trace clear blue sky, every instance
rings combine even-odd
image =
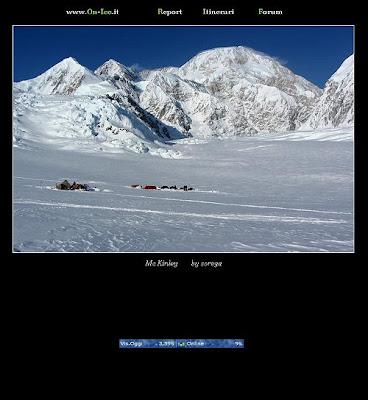
[[[164,66],[179,66],[202,50],[218,47],[244,45],[278,58],[295,73],[302,76],[321,87],[347,57],[353,53],[353,27],[348,27],[235,27],[69,27],[14,27],[14,80],[18,81],[35,77],[66,57],[72,56],[92,71],[108,59],[112,58],[128,66],[136,64],[143,68],[154,68]]]

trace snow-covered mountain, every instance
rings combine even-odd
[[[316,103],[314,109],[303,127],[304,128],[319,128],[345,126],[353,125],[354,121],[354,55],[349,56],[327,82],[322,95]]]
[[[133,72],[122,64],[114,60],[110,59],[102,65],[95,70],[95,74],[105,80],[118,89],[120,89],[125,95],[130,96],[136,101],[138,101],[138,96],[137,89],[133,82],[134,82],[137,78]]]
[[[295,130],[304,122],[311,111],[316,98],[321,95],[321,90],[303,78],[294,74],[275,59],[246,47],[238,46],[212,49],[200,53],[180,67],[168,67],[155,71],[143,71],[140,76],[148,82],[141,97],[144,106],[161,119],[170,124],[174,124],[179,129],[185,127],[186,131],[194,135],[209,135],[224,136],[251,134],[261,132]],[[173,116],[173,104],[185,112],[187,117],[180,120],[193,121],[190,127],[177,125]]]
[[[80,138],[85,144],[89,141],[97,146],[117,147],[140,152],[150,151],[176,157],[178,155],[170,149],[169,140],[187,137],[250,135],[263,132],[278,132],[293,131],[299,128],[346,125],[353,123],[353,56],[347,59],[327,83],[323,91],[305,79],[295,74],[273,58],[246,47],[237,46],[213,49],[201,52],[180,67],[169,67],[137,73],[111,58],[93,72],[81,65],[73,58],[66,58],[36,78],[14,84],[14,136],[17,143],[27,140],[56,140],[60,143],[61,138]]]
[[[140,153],[150,152],[159,154],[165,157],[175,157],[179,156],[177,152],[170,149],[165,143],[168,139],[181,137],[180,133],[174,128],[167,126],[141,107],[137,102],[138,98],[136,90],[127,78],[122,76],[118,80],[113,77],[120,72],[125,72],[122,65],[120,70],[112,69],[113,76],[112,81],[105,73],[106,69],[102,65],[98,75],[80,65],[74,58],[66,58],[36,78],[14,84],[14,141],[19,145],[32,142],[52,142],[63,148],[71,148],[80,149],[91,147],[95,149],[109,149],[118,148]],[[112,67],[111,61],[106,63],[105,67]],[[70,144],[70,139],[74,140],[74,146]]]
[[[201,83],[209,87],[212,93],[224,97],[228,94],[230,89],[243,79],[250,84],[263,84],[275,87],[291,95],[300,95],[310,97],[314,97],[315,94],[319,94],[319,89],[314,85],[303,78],[293,74],[290,70],[283,66],[275,59],[266,55],[249,48],[241,46],[235,47],[226,47],[213,49],[201,52],[179,68],[170,70],[181,77]]]
[[[95,74],[100,76],[111,77],[115,80],[119,81],[120,80],[124,80],[131,81],[136,78],[134,73],[128,68],[122,64],[112,59],[110,59],[95,70]]]
[[[103,83],[103,80],[97,76],[91,71],[77,62],[74,58],[70,57],[58,63],[36,78],[20,82],[15,84],[15,88],[21,91],[30,92],[45,95],[57,94],[62,95],[71,95],[76,93],[82,86],[97,85]]]

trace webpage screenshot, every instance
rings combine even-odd
[[[87,358],[93,366],[97,355],[115,372],[129,359],[156,354],[220,354],[242,359],[245,365],[275,365],[281,354],[294,360],[314,355],[315,359],[337,347],[338,336],[329,334],[347,318],[343,285],[348,284],[364,249],[364,230],[361,225],[364,202],[361,185],[364,134],[356,120],[362,112],[355,91],[355,68],[359,79],[359,57],[363,27],[353,8],[334,10],[311,4],[310,9],[274,2],[153,2],[148,5],[104,1],[57,3],[46,9],[33,4],[13,9],[7,16],[8,114],[9,128],[2,138],[9,155],[8,253],[15,270],[23,304],[20,311],[23,334],[30,334],[37,349],[54,360]]]

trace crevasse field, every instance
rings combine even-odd
[[[186,139],[171,142],[166,153],[171,154],[173,158],[147,153],[140,154],[124,150],[114,152],[73,146],[56,146],[46,142],[29,145],[15,143],[13,151],[13,202],[14,222],[13,247],[16,252],[266,252],[353,252],[353,128],[341,129],[218,139]],[[97,188],[94,192],[60,191],[55,189],[55,183],[65,179],[86,183]],[[129,188],[131,184],[192,186],[195,190],[190,192],[144,190]]]

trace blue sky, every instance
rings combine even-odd
[[[163,66],[180,66],[199,52],[210,48],[241,45],[250,47],[275,57],[295,73],[302,76],[321,87],[347,57],[353,53],[353,27],[263,27],[259,26],[253,27],[118,27],[68,27],[14,27],[14,80],[18,81],[35,77],[66,57],[74,57],[83,65],[93,70],[108,59],[112,58],[128,66],[137,65],[142,68],[155,68]]]

